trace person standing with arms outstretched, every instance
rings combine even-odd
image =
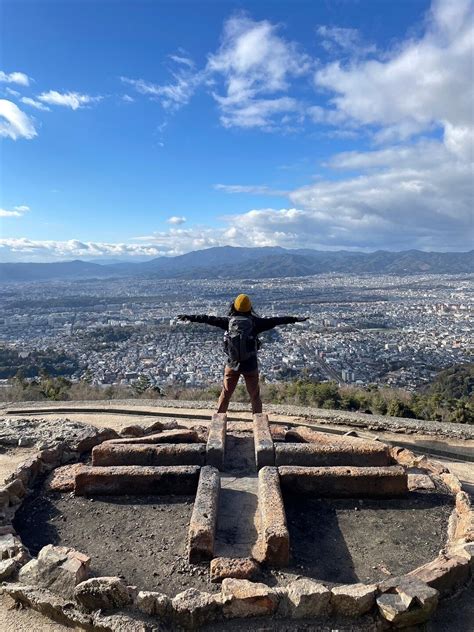
[[[240,294],[231,304],[227,318],[207,315],[179,315],[177,320],[208,324],[225,330],[224,341],[224,347],[227,357],[224,373],[223,387],[219,397],[217,413],[226,413],[231,397],[238,383],[240,376],[243,375],[250,398],[253,413],[262,413],[262,403],[260,395],[258,360],[257,356],[259,347],[258,334],[280,325],[306,321],[308,318],[288,316],[264,318],[257,315],[253,310],[250,298],[245,294]]]

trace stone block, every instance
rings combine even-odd
[[[331,604],[332,610],[335,614],[343,616],[354,617],[360,616],[370,611],[375,604],[375,598],[377,590],[377,585],[368,585],[361,583],[337,586],[331,589]]]
[[[294,493],[317,495],[323,497],[392,497],[406,494],[408,490],[407,481],[407,475],[403,467],[399,466],[377,467],[356,467],[346,466],[322,467],[280,466],[278,470],[280,477],[282,489]]]
[[[210,580],[215,583],[220,582],[224,579],[228,578],[252,580],[259,572],[260,566],[253,558],[230,558],[218,557],[211,560],[210,567]]]
[[[219,471],[215,468],[210,466],[206,466],[201,468],[194,506],[189,528],[188,541],[188,555],[190,563],[194,563],[213,558],[215,533],[220,486],[220,478]]]
[[[260,519],[259,524],[258,545],[257,552],[259,560],[273,566],[286,566],[289,562],[289,534],[286,521],[286,516],[280,486],[280,481],[277,468],[266,466],[259,471],[258,480],[258,507]]]
[[[307,578],[300,578],[290,583],[285,590],[285,598],[282,602],[280,609],[281,613],[285,616],[290,616],[297,619],[304,618],[311,618],[327,614],[329,608],[331,593],[329,589],[322,584]]]
[[[440,556],[424,565],[408,573],[408,577],[414,577],[439,591],[442,596],[451,593],[457,588],[468,582],[470,574],[470,562],[466,556],[446,556],[442,554]]]
[[[175,429],[162,432],[145,435],[136,437],[115,439],[105,442],[101,445],[108,445],[112,444],[123,445],[149,445],[168,443],[172,444],[187,443],[199,443],[199,435],[195,430],[185,429]]]
[[[379,611],[383,618],[390,622],[394,627],[399,628],[413,626],[424,622],[435,612],[438,602],[439,594],[437,590],[413,577],[404,576],[399,578],[392,578],[381,584],[378,589],[383,593],[376,600]]]
[[[37,559],[32,560],[22,567],[19,573],[19,580],[25,584],[34,585],[49,590],[66,598],[72,598],[75,586],[86,579],[89,575],[90,558],[76,550],[66,547],[57,547],[50,544],[41,549]]]
[[[384,466],[389,465],[389,458],[387,449],[381,444],[377,444],[373,450],[356,450],[354,446],[343,443],[340,445],[320,445],[313,443],[284,443],[275,445],[275,464],[278,466],[289,465],[312,466],[343,466],[341,465],[367,467]]]
[[[206,465],[206,445],[201,443],[185,444],[141,445],[116,444],[108,442],[95,447],[92,452],[92,466],[130,466],[134,465],[155,466],[188,465]]]
[[[132,597],[128,587],[122,579],[118,577],[94,577],[81,582],[75,588],[74,593],[74,597],[79,604],[87,610],[91,611],[96,610],[108,610],[116,608],[122,608],[132,603]]]
[[[190,588],[176,595],[172,600],[172,607],[173,617],[178,624],[187,629],[197,629],[207,622],[215,618],[221,606],[221,601],[220,596]]]
[[[207,464],[215,467],[220,470],[224,469],[225,448],[226,440],[227,418],[226,414],[221,414],[217,413],[212,416],[206,447],[206,460]]]
[[[162,593],[149,591],[139,591],[134,601],[134,607],[147,615],[154,615],[161,618],[165,617],[170,613],[171,605],[171,598]]]
[[[76,463],[74,464],[65,465],[55,469],[49,476],[45,483],[45,488],[50,491],[61,492],[74,492],[75,480],[76,475],[86,467],[83,463]]]
[[[309,444],[317,448],[321,459],[347,459],[338,463],[319,463],[323,465],[340,465],[382,466],[390,465],[392,461],[389,446],[381,442],[356,437],[336,435],[317,431],[304,427],[298,427],[286,431],[285,441]],[[305,464],[295,462],[294,464]]]
[[[165,495],[169,494],[186,495],[195,494],[197,488],[200,470],[199,466],[142,467],[138,466],[116,466],[114,467],[86,467],[76,475],[75,484],[75,494],[80,496],[101,495],[128,495],[132,493],[136,495]]]
[[[274,445],[269,426],[268,415],[261,413],[253,415],[253,425],[256,465],[258,470],[265,466],[273,466],[275,463]]]
[[[265,584],[251,582],[247,580],[232,579],[228,578],[223,580],[221,593],[223,602],[223,613],[226,618],[244,618],[258,616],[270,616],[276,611],[278,603],[278,594]]]
[[[412,472],[407,472],[408,482],[408,487],[409,491],[424,490],[434,490],[436,486],[431,477],[427,474],[416,473]]]

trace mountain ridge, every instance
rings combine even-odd
[[[422,273],[445,274],[470,273],[474,271],[474,251],[441,253],[412,250],[394,252],[381,250],[367,253],[341,250],[335,251],[322,251],[307,249],[287,249],[280,247],[244,247],[223,246],[194,251],[173,257],[159,257],[143,262],[98,263],[76,259],[70,261],[43,263],[0,263],[0,281],[7,282],[35,281],[59,279],[73,279],[145,276],[163,279],[169,278],[185,279],[240,278],[244,277],[263,278],[295,277],[327,273],[360,273],[413,274]]]

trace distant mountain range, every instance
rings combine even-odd
[[[174,257],[160,257],[144,262],[96,263],[79,260],[49,263],[0,263],[0,282],[36,281],[57,279],[102,278],[134,276],[158,278],[202,279],[223,278],[266,278],[306,276],[332,272],[341,273],[416,274],[422,273],[451,274],[474,272],[474,251],[441,253],[413,250],[397,252],[381,251],[367,253],[344,251],[319,251],[307,249],[291,250],[278,247],[252,248],[241,248],[225,246],[196,251]]]

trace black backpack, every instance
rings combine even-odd
[[[240,315],[234,315],[230,317],[228,329],[224,337],[224,349],[229,358],[233,362],[241,362],[249,359],[257,354],[258,342],[255,332],[253,320],[251,317]]]

